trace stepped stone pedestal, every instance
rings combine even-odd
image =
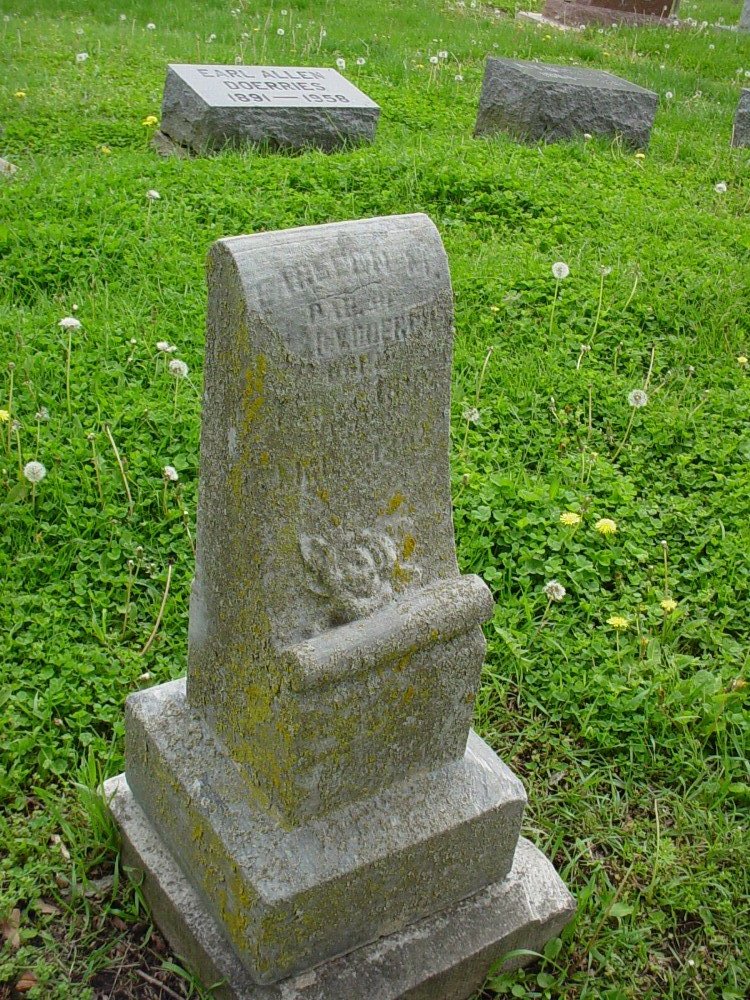
[[[240,1000],[461,1000],[480,987],[490,965],[514,948],[539,949],[572,915],[574,903],[550,863],[519,835],[526,794],[517,778],[469,727],[485,646],[480,624],[493,613],[490,593],[478,577],[460,575],[455,558],[448,470],[452,299],[446,256],[436,230],[427,217],[415,214],[220,240],[209,253],[209,311],[202,434],[197,566],[191,601],[187,678],[132,695],[126,706],[126,772],[104,786],[122,835],[125,863],[136,871],[156,919],[175,949],[218,996]]]

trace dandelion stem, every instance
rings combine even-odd
[[[636,291],[639,280],[639,276],[636,272],[634,283],[630,294],[623,308],[623,312],[625,312],[631,303]]]
[[[170,559],[167,572],[167,577],[160,607],[153,629],[147,641],[144,646],[140,651],[138,655],[143,656],[148,652],[158,632],[162,619],[169,593],[173,569],[173,560]]]
[[[134,509],[133,501],[124,466],[118,449],[108,424],[104,424],[104,428],[114,453],[118,465],[128,501],[129,514],[132,516]]]
[[[662,541],[664,569],[664,592],[665,600],[669,598],[668,568],[668,545],[666,541]]]
[[[72,343],[72,327],[68,327],[68,335],[66,357],[66,397],[68,416],[72,417],[72,412],[70,392],[70,379],[71,365]]]
[[[632,407],[629,420],[624,436],[611,460],[613,463],[617,459],[627,441],[634,422],[636,409]]]
[[[652,375],[653,371],[655,356],[655,345],[653,345],[651,350],[651,354],[649,367],[644,385],[644,391],[648,389]]]
[[[589,383],[588,390],[588,439],[590,440],[592,433],[592,385]]]
[[[121,636],[125,634],[127,628],[129,617],[131,602],[131,595],[133,586],[137,572],[132,560],[128,561],[128,576],[126,588],[126,597],[123,621],[121,631]]]
[[[9,453],[12,446],[13,422],[13,404],[14,382],[14,373],[15,365],[11,362],[8,367],[9,371],[8,409],[8,415],[7,449]]]
[[[544,612],[541,620],[538,627],[538,631],[542,631],[541,630],[546,622],[549,612],[553,602],[552,598],[549,598]]]
[[[491,345],[488,349],[486,355],[477,383],[475,398],[475,405],[479,408],[481,389],[489,361],[495,348]]]
[[[20,433],[17,425],[14,429],[18,457],[19,471],[19,475],[23,477],[23,467],[22,452],[20,438]]]
[[[560,284],[560,279],[556,279],[555,289],[551,311],[548,335],[551,339],[553,328],[556,305],[558,297]]]

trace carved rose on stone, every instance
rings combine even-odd
[[[400,558],[396,544],[388,534],[368,529],[340,529],[330,536],[316,535],[304,535],[300,537],[300,547],[307,574],[308,586],[313,592],[329,600],[333,620],[340,624],[367,617],[394,597],[394,593],[406,582],[419,578],[419,569],[405,565],[407,559]]]

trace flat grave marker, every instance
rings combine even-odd
[[[378,105],[335,70],[328,68],[179,64],[170,64],[167,71],[162,110],[161,131],[175,143],[199,154],[221,149],[228,146],[266,145],[274,149],[299,150],[314,146],[327,151],[371,141],[374,137],[380,109]]]

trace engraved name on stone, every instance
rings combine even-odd
[[[288,67],[231,67],[207,65],[173,64],[170,68],[178,72],[197,94],[211,106],[226,107],[242,104],[298,106],[321,105],[376,106],[336,71],[328,69],[312,69]]]

